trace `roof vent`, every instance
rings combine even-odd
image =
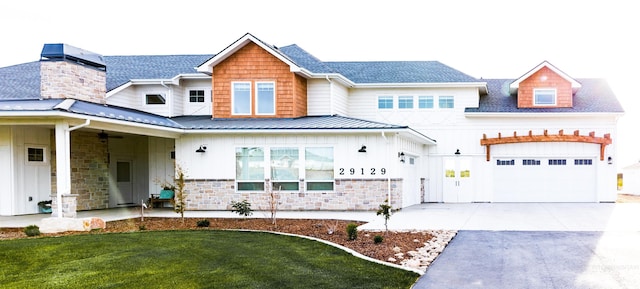
[[[106,71],[106,65],[104,61],[103,56],[95,53],[65,44],[57,43],[59,44],[45,44],[41,53],[41,61],[69,61],[91,67],[99,70]]]

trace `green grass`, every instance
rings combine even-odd
[[[264,233],[204,230],[187,231],[144,231],[131,233],[91,234],[60,237],[32,238],[0,241],[0,283],[2,288],[321,288],[409,288],[418,279],[418,274],[362,260],[334,247],[306,239]]]

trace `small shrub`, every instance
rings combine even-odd
[[[142,231],[146,230],[146,226],[143,224],[139,226],[139,230]]]
[[[210,221],[206,219],[201,220],[197,221],[196,225],[198,226],[196,227],[209,227],[210,225]]]
[[[383,237],[379,235],[375,235],[373,239],[375,244],[379,244],[383,242]]]
[[[232,202],[232,212],[238,213],[240,215],[246,217],[252,215],[253,211],[251,208],[251,203],[249,202],[246,199],[240,202]]]
[[[388,199],[384,201],[384,203],[379,205],[379,209],[376,213],[376,215],[381,215],[384,217],[385,223],[384,222],[385,227],[385,231],[388,231],[388,227],[387,225],[389,220],[391,216],[391,212],[392,208],[389,204]]]
[[[351,224],[348,224],[346,229],[349,241],[350,240],[356,240],[358,232],[357,231],[357,224],[353,223],[349,223]]]
[[[38,226],[36,225],[30,225],[26,227],[23,230],[26,235],[30,237],[40,235],[41,233]]]

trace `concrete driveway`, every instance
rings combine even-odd
[[[418,281],[413,288],[493,288],[640,288],[640,204],[587,204],[565,203],[557,204],[545,203],[519,204],[424,204],[406,208],[392,216],[389,223],[389,229],[437,229],[458,230],[457,235]],[[379,227],[382,221],[376,220],[364,226]]]

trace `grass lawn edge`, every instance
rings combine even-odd
[[[302,238],[319,242],[324,244],[329,245],[342,250],[356,257],[361,259],[390,267],[407,271],[419,274],[421,276],[425,274],[425,272],[421,270],[414,268],[407,267],[392,263],[386,262],[373,258],[369,257],[347,247],[325,240],[318,238],[302,235],[280,232],[264,230],[233,229],[224,229],[222,231],[254,232],[267,233],[278,235],[290,236],[295,237]]]

